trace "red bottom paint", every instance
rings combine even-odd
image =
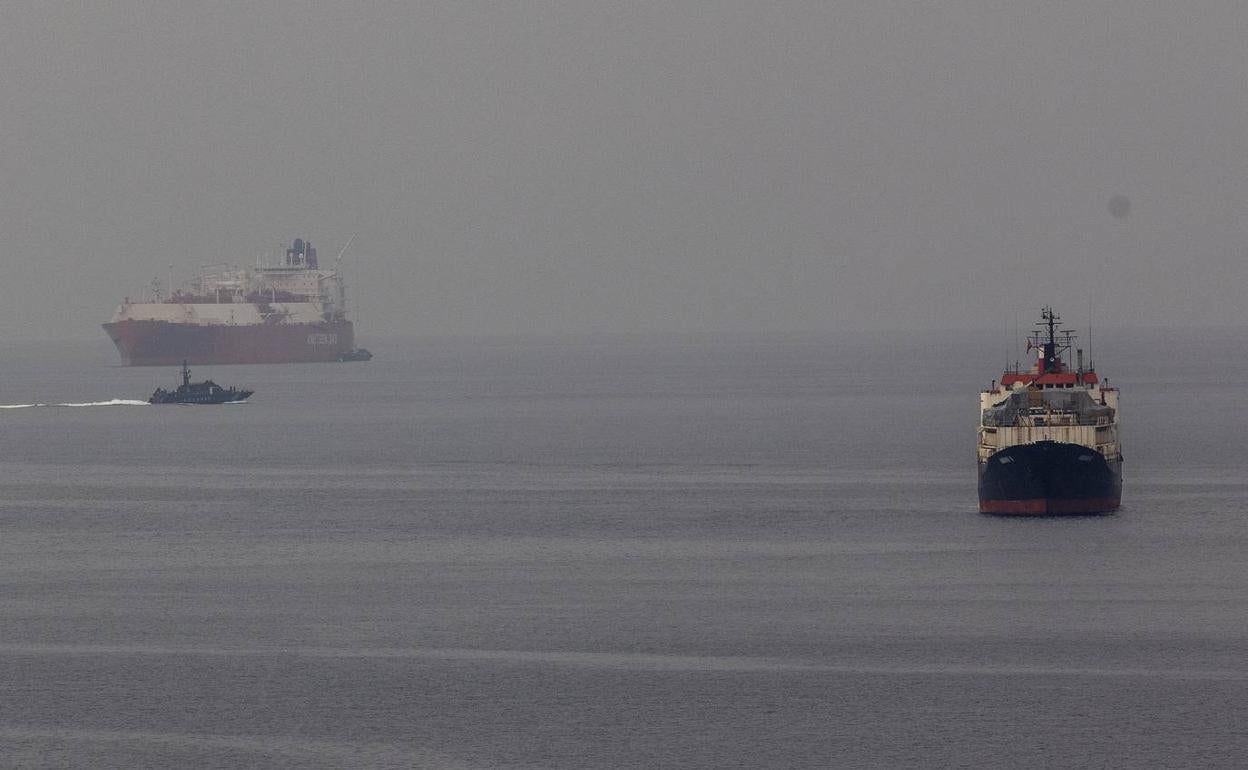
[[[1120,506],[1120,497],[1102,497],[1098,498],[1060,499],[1037,498],[1020,500],[980,500],[980,513],[1005,515],[1072,515],[1106,513],[1116,511]]]

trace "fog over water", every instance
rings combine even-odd
[[[1247,7],[1235,2],[1156,4],[1118,2],[1003,8],[999,3],[756,3],[722,0],[702,3],[448,2],[343,4],[102,2],[17,4],[7,9],[0,35],[0,227],[5,271],[0,286],[0,321],[10,339],[94,338],[115,304],[173,265],[183,278],[201,262],[245,261],[301,234],[332,255],[352,233],[358,238],[346,265],[360,297],[365,334],[456,334],[884,328],[991,328],[1042,300],[1119,326],[1248,324],[1248,307],[1237,301],[1248,274],[1248,153],[1244,153]]]
[[[626,2],[137,3],[10,3],[0,26],[0,767],[423,768],[1242,767],[1248,745],[1241,718],[1248,700],[1248,450],[1247,157],[1248,5],[1233,2],[1036,4],[871,2]],[[344,264],[367,364],[196,367],[196,376],[257,391],[247,404],[217,407],[148,406],[148,393],[176,382],[173,367],[124,368],[98,325],[151,281],[227,260],[247,263],[297,236],[312,239],[326,263],[355,235]],[[977,391],[1026,353],[1014,344],[1050,303],[1123,396],[1124,507],[1112,516],[1007,519],[977,514],[975,451]]]

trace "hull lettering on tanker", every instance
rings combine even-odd
[[[336,334],[318,333],[309,334],[307,340],[309,345],[338,345],[338,339]]]

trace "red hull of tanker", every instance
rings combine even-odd
[[[353,324],[349,321],[338,321],[315,324],[221,325],[178,324],[165,321],[124,320],[103,324],[103,328],[114,342],[125,366],[176,365],[188,360],[191,364],[255,364],[321,362],[336,361],[340,355],[354,349]]]

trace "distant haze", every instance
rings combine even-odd
[[[1106,326],[1248,324],[1248,55],[1248,5],[1239,2],[1014,4],[979,2],[452,2],[410,3],[9,3],[0,33],[0,321],[7,339],[97,338],[116,304],[174,266],[176,279],[204,262],[247,261],[299,235],[312,239],[326,262],[355,233],[344,267],[361,303],[362,334],[452,334],[993,328],[1049,302],[1080,326],[1090,311]]]

